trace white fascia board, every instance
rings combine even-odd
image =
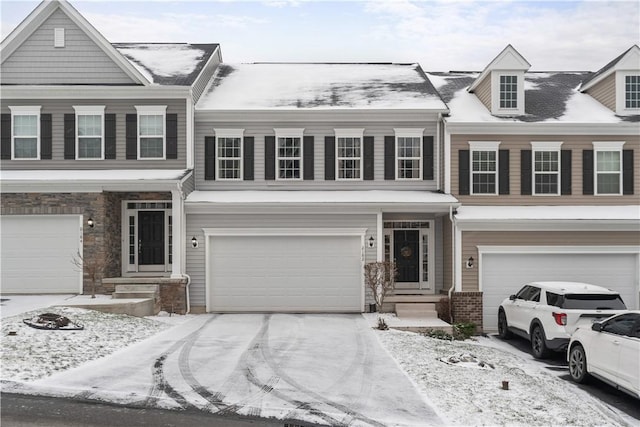
[[[462,231],[640,231],[640,222],[632,220],[526,220],[464,221],[456,220],[456,227]]]
[[[477,247],[480,254],[503,253],[523,253],[536,254],[540,253],[545,254],[550,253],[565,254],[588,253],[621,253],[640,254],[640,246],[628,245],[614,245],[600,246],[596,245],[574,246],[486,246],[482,245]]]
[[[447,131],[452,135],[460,134],[521,135],[637,135],[638,129],[638,123],[627,122],[609,123],[533,123],[511,122],[494,123],[480,122],[446,122]]]
[[[204,228],[202,229],[206,237],[213,236],[364,236],[368,228],[268,228],[260,227],[258,228]]]
[[[43,85],[41,86],[29,85],[2,86],[2,98],[5,99],[146,99],[177,98],[189,98],[190,94],[190,87],[186,86],[86,86],[79,85],[57,86]]]
[[[202,202],[193,202],[185,201],[185,212],[192,214],[305,214],[376,214],[381,211],[385,213],[432,213],[447,214],[451,206],[455,208],[459,207],[460,203],[446,204],[420,205],[401,205],[368,203],[297,203],[233,203],[217,204]]]
[[[331,121],[335,123],[344,122],[377,122],[382,121],[405,122],[437,122],[439,113],[448,113],[448,110],[389,109],[382,110],[374,109],[318,109],[314,110],[284,109],[242,110],[200,110],[196,108],[195,117],[197,121],[240,122],[321,122]]]
[[[40,180],[34,181],[27,180],[18,182],[1,182],[0,189],[0,193],[61,193],[65,192],[76,193],[86,192],[91,193],[99,193],[105,191],[169,191],[176,188],[176,185],[180,184],[181,179],[174,180],[146,180],[142,181],[138,180],[132,181],[128,180],[104,182],[92,181],[81,181],[77,182],[69,181],[48,181],[44,182]]]

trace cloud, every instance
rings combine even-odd
[[[277,8],[292,7],[297,7],[301,5],[301,0],[268,0],[262,2],[265,6]]]

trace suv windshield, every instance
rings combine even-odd
[[[592,309],[613,310],[626,309],[626,307],[620,296],[615,294],[611,295],[585,294],[572,294],[560,295],[547,292],[547,296],[548,304],[558,307],[568,309]]]

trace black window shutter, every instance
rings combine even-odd
[[[215,142],[215,136],[205,136],[205,171],[205,180],[215,180],[216,153]]]
[[[384,176],[385,180],[395,180],[395,136],[385,136],[384,151]]]
[[[250,181],[254,180],[254,137],[244,137],[243,158],[243,180]]]
[[[11,114],[1,114],[0,119],[1,128],[0,135],[0,159],[5,160],[11,159]]]
[[[634,152],[630,149],[626,150],[623,150],[622,164],[623,182],[623,195],[630,195],[634,194],[634,171],[633,166],[634,162],[633,156]]]
[[[521,150],[521,195],[532,195],[532,150]]]
[[[137,114],[126,114],[126,159],[131,160],[137,159]]]
[[[560,188],[561,195],[571,195],[572,191],[572,150],[561,150],[560,157],[560,165],[561,169],[560,173],[561,179],[561,190]]]
[[[459,190],[459,195],[470,195],[470,154],[469,150],[458,150],[459,162],[458,168]]]
[[[116,114],[105,114],[105,159],[116,159]]]
[[[434,140],[433,136],[423,136],[423,180],[434,180]]]
[[[275,136],[271,135],[265,136],[265,180],[275,180]]]
[[[594,195],[594,160],[593,156],[594,154],[593,150],[583,150],[583,195]]]
[[[498,175],[499,183],[499,187],[498,191],[500,195],[506,195],[510,194],[510,173],[509,154],[509,150],[504,149],[498,151],[499,176]]]
[[[314,180],[314,136],[303,136],[303,180]]]
[[[374,136],[365,136],[363,139],[363,163],[364,161],[363,170],[363,180],[374,180]]]
[[[75,114],[73,113],[64,114],[64,159],[76,159],[75,152]]]
[[[177,126],[177,114],[173,113],[169,114],[166,114],[166,159],[177,159],[178,155],[178,149]]]
[[[41,140],[40,143],[40,158],[44,160],[52,159],[52,114],[41,114],[40,117],[40,136]]]
[[[324,166],[325,180],[335,180],[335,136],[325,136],[325,153]]]

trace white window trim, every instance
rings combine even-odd
[[[87,161],[104,160],[105,156],[105,129],[104,116],[105,106],[73,106],[76,115],[75,120],[75,159],[78,160]],[[79,143],[78,126],[79,122],[78,117],[82,115],[97,115],[101,116],[101,156],[98,158],[83,158],[79,157]]]
[[[616,114],[621,115],[635,115],[640,113],[640,108],[626,108],[626,99],[625,82],[627,76],[636,76],[640,75],[640,71],[617,71],[615,79],[616,79],[615,85],[616,87]]]
[[[498,71],[492,71],[491,90],[491,113],[497,115],[505,115],[509,116],[518,115],[522,115],[525,113],[524,108],[525,102],[524,79],[525,75],[524,71],[518,70],[502,70]],[[500,76],[517,76],[517,108],[500,108]]]
[[[532,151],[532,157],[531,159],[532,163],[531,167],[532,175],[532,195],[537,196],[559,196],[561,193],[561,147],[564,142],[554,141],[531,141]],[[535,177],[537,173],[542,174],[555,174],[552,172],[536,172],[535,167],[535,152],[556,152],[558,160],[558,169],[555,173],[557,176],[557,189],[556,193],[536,193]]]
[[[499,146],[502,141],[469,141],[470,152],[469,159],[469,194],[474,195],[487,196],[498,195],[499,189]],[[495,176],[495,193],[474,193],[473,188],[473,177],[474,173],[473,168],[473,151],[495,151],[496,167],[494,172]],[[489,174],[489,172],[477,172],[484,174]]]
[[[424,171],[423,159],[424,155],[423,150],[423,144],[424,128],[394,128],[395,138],[394,150],[395,172],[395,179],[399,181],[421,181]],[[398,138],[419,138],[419,148],[420,152],[419,157],[419,172],[417,177],[409,178],[401,178],[399,175],[399,169],[398,165],[400,157],[398,155]],[[416,159],[416,157],[402,157],[402,159]]]
[[[165,160],[167,148],[166,145],[166,112],[167,106],[159,105],[155,105],[151,106],[135,106],[137,113],[137,159],[145,161],[148,160]],[[163,137],[163,157],[141,157],[141,146],[140,141],[141,137],[140,132],[140,115],[162,115]]]
[[[363,136],[364,132],[364,128],[347,128],[343,129],[334,129],[335,139],[335,172],[336,170],[335,179],[337,181],[363,181],[363,164],[364,160],[363,156],[364,148]],[[339,178],[340,172],[339,164],[340,160],[351,159],[356,159],[353,157],[346,158],[348,157],[339,158],[339,146],[338,139],[341,138],[360,138],[360,169],[359,178]]]
[[[11,106],[7,107],[11,110],[11,160],[40,160],[41,156],[41,131],[40,116],[41,106]],[[37,131],[36,136],[37,140],[36,144],[37,150],[36,157],[24,158],[15,158],[15,151],[14,116],[21,116],[23,115],[33,115],[37,116]]]
[[[278,181],[302,181],[304,176],[303,174],[304,146],[304,140],[303,136],[304,132],[304,128],[274,128],[275,136],[275,179]],[[278,146],[279,138],[300,138],[300,146],[299,165],[300,172],[298,178],[280,178],[280,159]],[[297,158],[290,158],[295,159]]]
[[[242,181],[244,176],[243,164],[244,154],[244,129],[226,129],[214,128],[215,138],[215,142],[216,164],[215,171],[216,175],[215,179],[222,181]],[[218,154],[218,138],[240,138],[239,172],[239,178],[228,178],[220,176],[220,164],[219,166],[220,157]]]
[[[593,182],[594,195],[605,196],[618,196],[623,194],[623,149],[624,141],[594,141],[593,143],[594,152],[593,159],[594,163],[593,167],[594,183]],[[619,193],[608,193],[598,194],[598,180],[597,157],[598,152],[612,152],[616,151],[620,153],[619,174]]]

